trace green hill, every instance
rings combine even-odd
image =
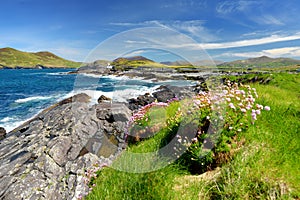
[[[263,56],[255,58],[251,58],[244,60],[238,60],[230,62],[226,62],[218,65],[220,67],[278,67],[287,66],[298,65],[300,64],[300,60],[297,60],[289,58],[271,58],[266,56]]]
[[[149,59],[142,56],[136,56],[132,57],[125,57],[127,58],[122,57],[115,59],[112,63],[112,65],[118,68],[135,67],[167,67],[169,66],[159,63],[158,63],[154,61]]]
[[[24,52],[11,48],[6,47],[8,48],[0,48],[0,68],[16,68],[20,67],[31,68],[41,67],[52,68],[56,67],[65,68],[67,67],[72,68],[79,67],[81,63],[68,60],[62,58],[51,53],[46,51],[34,53],[28,52]]]

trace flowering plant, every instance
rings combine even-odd
[[[150,131],[152,135],[163,127],[169,128],[170,134],[174,134],[174,130],[178,130],[178,126],[192,127],[196,122],[198,127],[196,132],[191,131],[191,129],[185,128],[185,133],[176,135],[177,142],[174,148],[178,158],[180,157],[179,162],[191,168],[192,171],[199,172],[204,171],[203,166],[207,167],[219,161],[217,159],[221,155],[225,155],[236,145],[239,134],[255,122],[263,110],[270,110],[270,107],[261,105],[256,103],[258,96],[256,90],[248,85],[239,84],[226,81],[224,85],[220,86],[213,91],[201,92],[192,98],[172,103],[161,103],[155,102],[144,107],[134,114],[128,125],[128,133],[133,136],[139,139],[140,136]],[[173,110],[172,114],[164,117],[158,114],[162,108],[167,109],[172,106]],[[181,156],[183,148],[188,150]],[[154,111],[153,108],[159,108]]]

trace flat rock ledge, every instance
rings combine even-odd
[[[12,131],[8,133],[4,139],[0,141],[0,199],[28,199],[32,200],[37,199],[77,199],[80,195],[84,194],[88,191],[88,187],[83,183],[85,170],[92,167],[94,163],[107,164],[111,163],[124,148],[125,144],[124,139],[124,131],[127,122],[130,118],[131,112],[124,104],[106,102],[95,105],[88,104],[90,97],[84,94],[78,94],[71,98],[62,101],[46,109],[31,120]]]

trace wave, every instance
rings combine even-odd
[[[69,72],[58,72],[46,73],[46,75],[57,75],[55,76],[60,75],[71,75],[68,73],[72,71],[67,71]]]
[[[159,86],[160,85],[155,85],[157,86],[149,87],[145,86],[133,87],[120,90],[117,90],[117,88],[113,91],[107,92],[95,90],[87,90],[89,89],[83,90],[74,90],[69,93],[61,98],[61,100],[68,98],[72,96],[80,93],[84,93],[90,96],[91,98],[91,104],[95,104],[100,96],[103,95],[112,99],[113,101],[118,102],[127,102],[127,99],[134,98],[135,98],[146,93],[153,93]]]
[[[53,96],[47,96],[49,97],[41,96],[32,96],[34,97],[29,97],[15,100],[15,103],[24,103],[32,101],[38,101],[45,100],[53,98]]]
[[[14,118],[10,117],[6,117],[2,119],[1,118],[0,122],[4,123],[8,122]]]
[[[0,120],[0,126],[5,128],[6,131],[9,132],[16,128],[27,121],[28,120],[30,119],[20,121],[17,117],[6,117]]]

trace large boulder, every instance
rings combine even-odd
[[[128,100],[128,108],[131,110],[137,110],[141,107],[149,104],[155,101],[157,99],[148,93],[146,93],[146,94],[138,96],[137,98],[132,98]]]
[[[161,86],[152,94],[159,102],[167,102],[172,99],[176,97],[177,98],[182,99],[184,98],[193,96],[195,93],[192,88],[193,87],[189,87],[169,86],[163,86],[165,85]]]
[[[119,104],[100,104],[92,106],[88,103],[89,97],[84,94],[80,94],[58,103],[43,111],[34,118],[7,134],[7,137],[2,140],[0,144],[0,199],[77,199],[79,195],[88,191],[88,187],[84,183],[84,178],[85,170],[93,166],[96,162],[100,164],[106,164],[111,162],[123,149],[124,135],[124,130],[131,113],[125,105]]]
[[[101,95],[98,99],[98,103],[106,102],[110,102],[113,100],[111,98],[104,96],[106,95]]]

